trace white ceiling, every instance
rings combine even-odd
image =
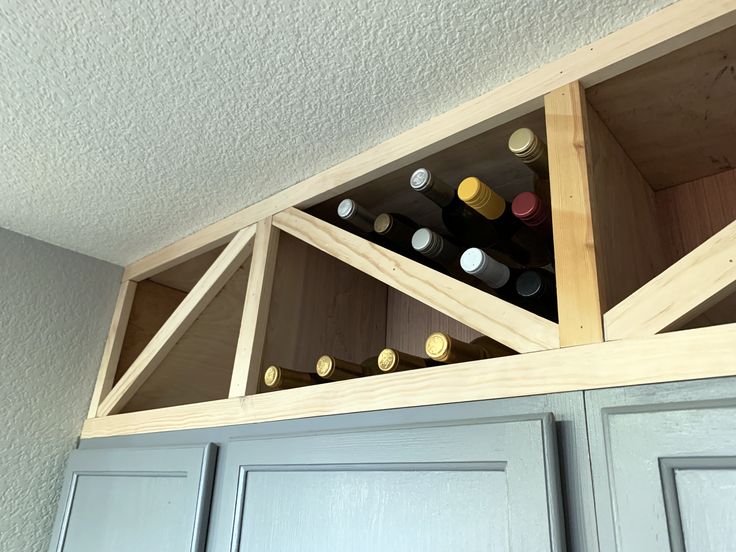
[[[0,226],[114,263],[125,264],[351,156],[390,137],[669,4],[672,0],[354,0],[148,1],[0,0]]]

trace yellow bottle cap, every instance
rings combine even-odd
[[[475,177],[467,177],[460,184],[457,191],[459,198],[469,206],[490,220],[496,220],[503,214],[506,207],[506,203],[504,199],[487,185]]]
[[[394,350],[389,348],[387,348],[382,350],[378,357],[377,362],[379,370],[383,372],[389,372],[393,370],[397,367],[399,359],[398,356]]]
[[[428,337],[425,343],[425,350],[427,355],[431,358],[438,361],[445,361],[449,355],[451,343],[449,335],[439,332],[435,332]]]
[[[268,367],[264,374],[264,382],[267,387],[273,387],[279,385],[281,378],[281,371],[277,366],[273,366],[273,365]]]
[[[316,367],[316,371],[318,375],[324,378],[329,377],[335,369],[335,362],[334,358],[328,355],[323,355],[317,360]]]

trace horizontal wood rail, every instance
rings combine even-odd
[[[229,279],[251,254],[255,232],[255,225],[239,231],[236,235],[150,341],[103,401],[97,411],[97,416],[105,416],[118,412],[142,385],[186,331],[225,285]]]
[[[638,339],[615,341],[390,374],[382,375],[296,389],[189,405],[89,419],[84,422],[82,437],[87,438],[222,426],[436,404],[532,395],[736,375],[736,323],[714,327],[676,332]]]
[[[542,107],[545,94],[576,80],[589,87],[726,28],[736,23],[736,0],[682,0],[639,21],[422,124],[331,168],[298,183],[256,204],[246,208],[127,266],[123,278],[139,281],[224,243],[238,230],[291,206],[305,207],[347,191],[404,166]]]
[[[550,349],[559,347],[559,332],[556,324],[500,299],[379,246],[296,209],[291,208],[272,217],[274,225],[293,236],[433,308],[519,352],[528,352]]]
[[[606,339],[611,340],[654,334],[677,327],[700,314],[730,294],[736,292],[736,220],[632,294],[603,315]]]

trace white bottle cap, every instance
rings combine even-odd
[[[469,248],[461,256],[460,263],[463,270],[488,284],[492,288],[497,289],[503,287],[508,281],[510,277],[510,269],[505,265],[497,261],[479,248]]]

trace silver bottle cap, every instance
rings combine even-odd
[[[420,228],[413,234],[411,242],[414,249],[419,252],[428,256],[433,257],[442,251],[443,238],[428,228]]]
[[[357,204],[351,199],[343,199],[339,204],[337,210],[338,216],[343,219],[348,219],[354,215],[357,210]]]
[[[431,173],[425,168],[420,168],[415,170],[410,179],[410,184],[412,188],[417,191],[424,191],[428,189],[431,185],[432,180]]]

